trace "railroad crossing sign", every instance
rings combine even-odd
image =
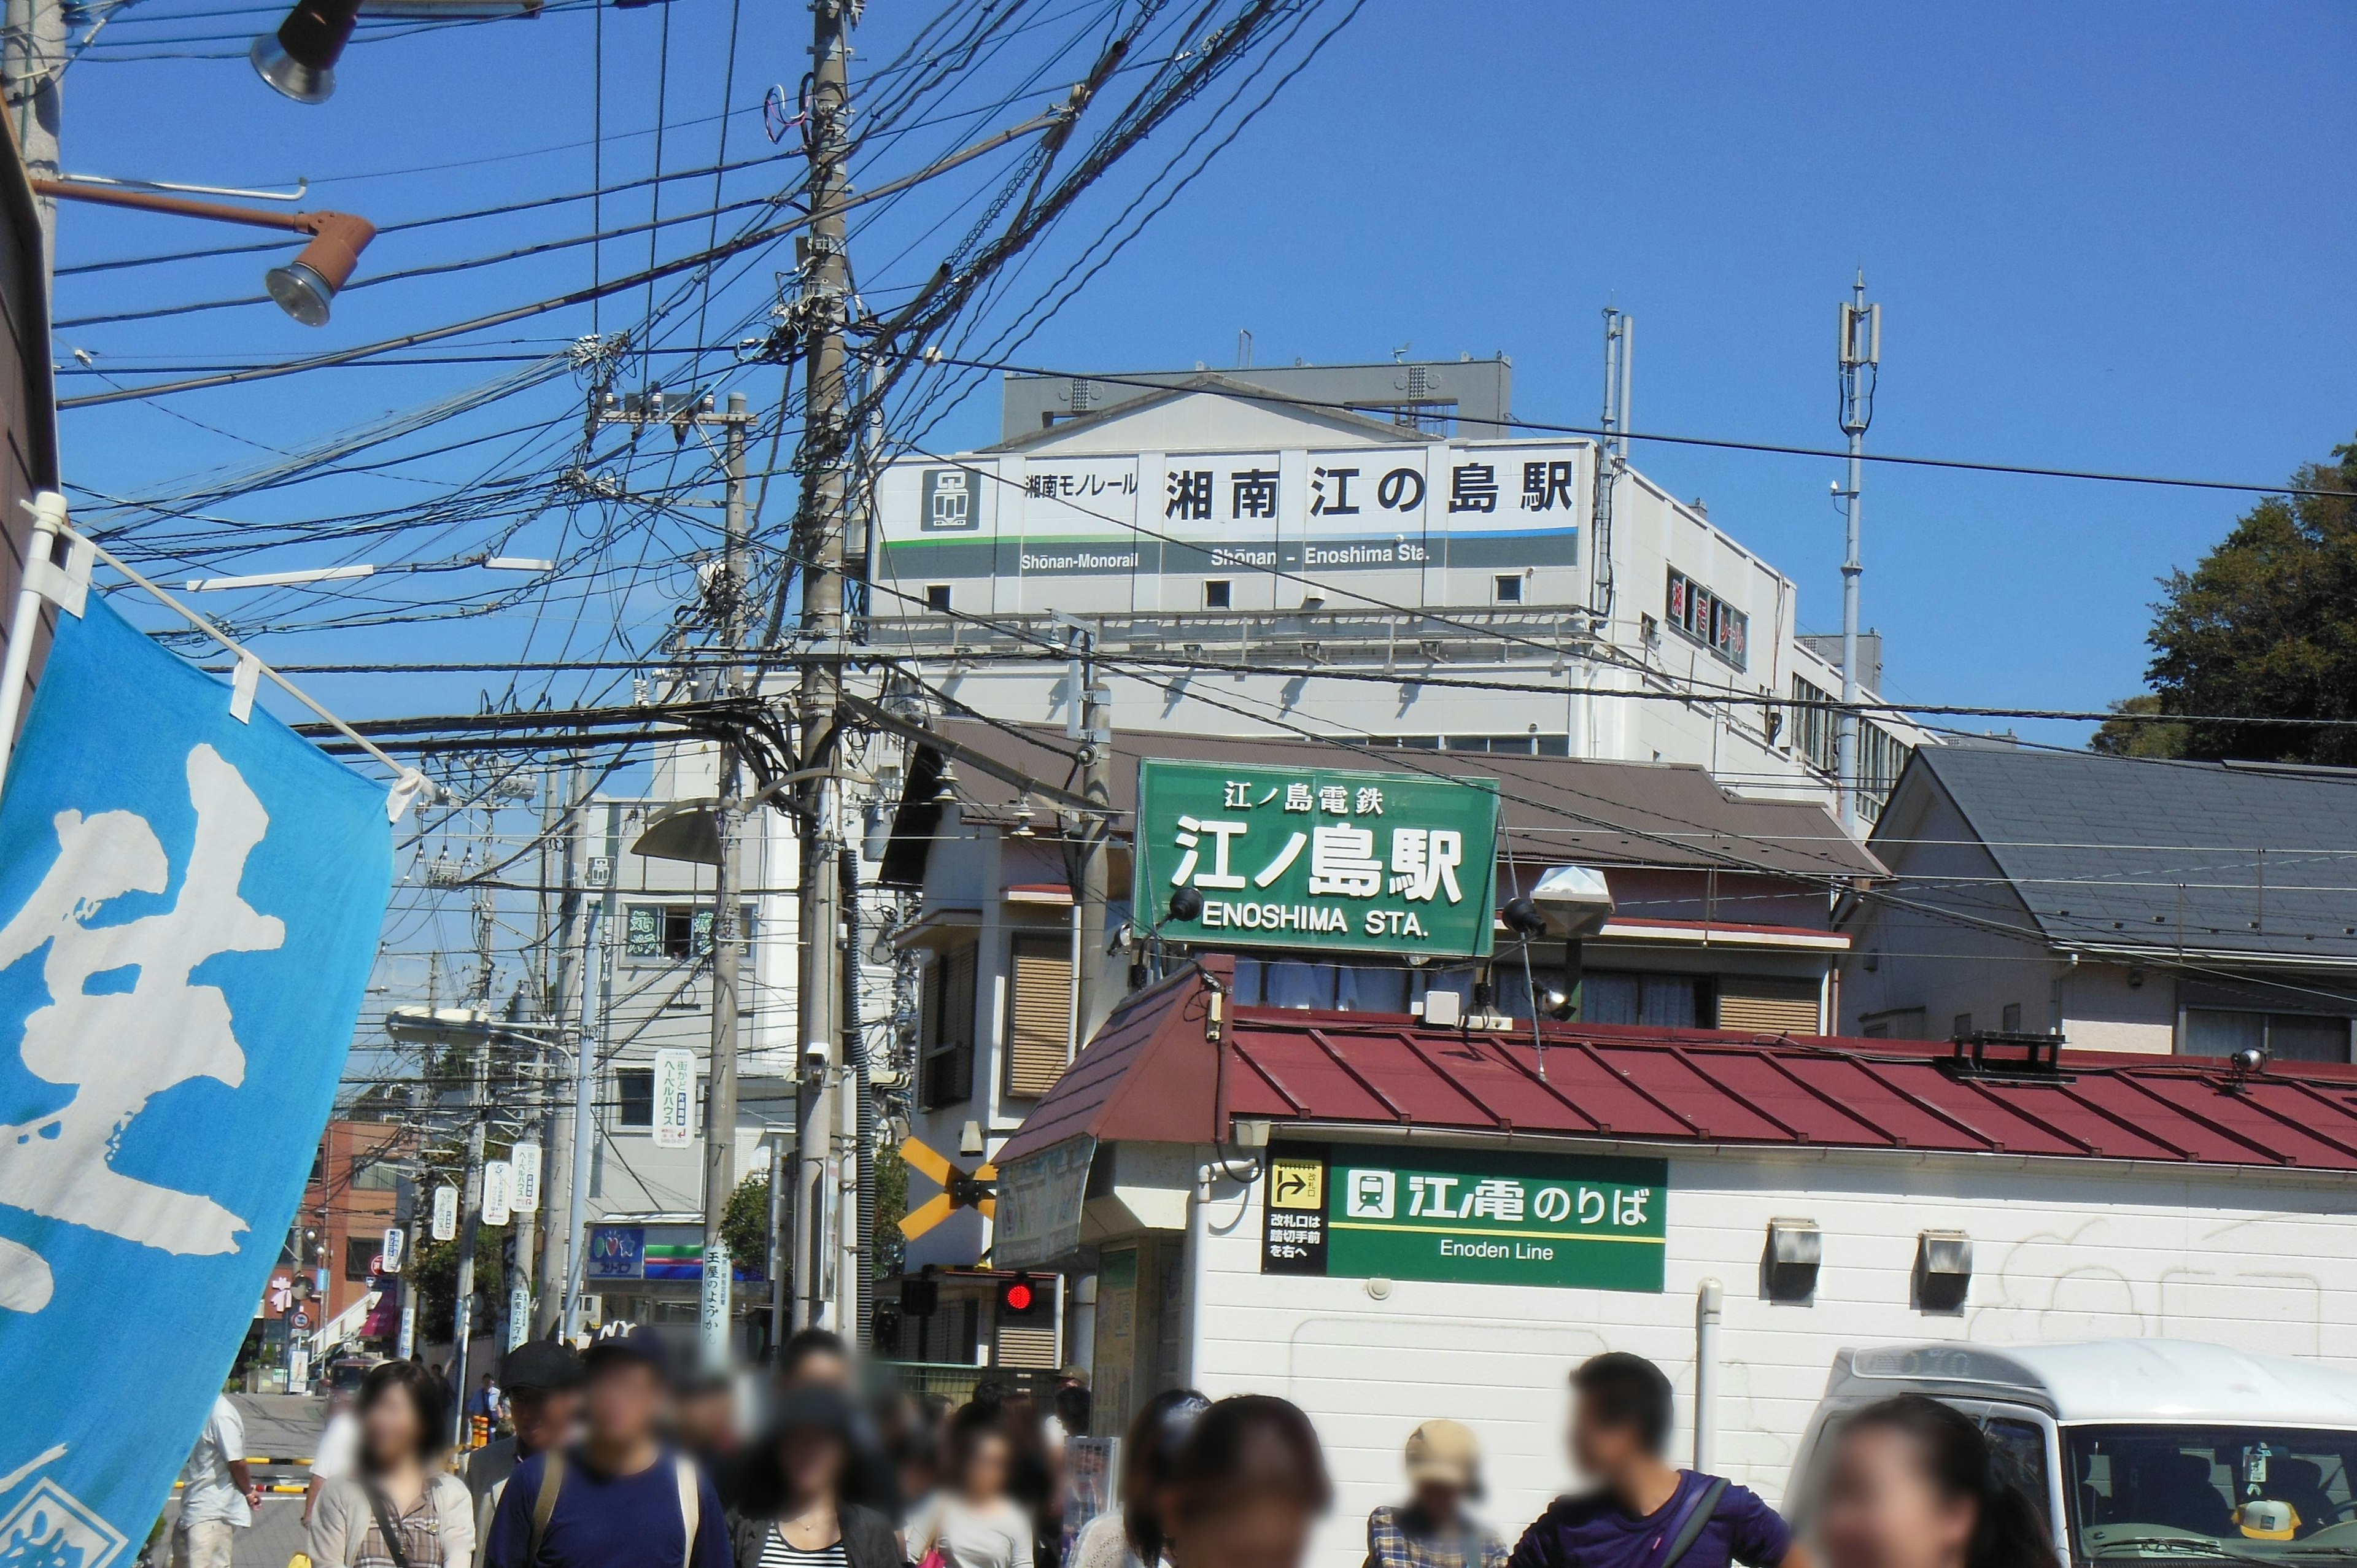
[[[930,1230],[960,1208],[974,1208],[985,1219],[996,1219],[995,1184],[997,1175],[996,1165],[986,1161],[970,1171],[957,1165],[912,1136],[903,1141],[899,1150],[907,1166],[939,1184],[943,1191],[903,1217],[899,1225],[904,1239],[913,1240]]]

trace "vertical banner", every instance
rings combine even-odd
[[[387,1228],[383,1234],[382,1248],[382,1272],[388,1274],[400,1274],[404,1262],[407,1233],[403,1227],[395,1226]]]
[[[515,1144],[511,1150],[511,1160],[514,1172],[512,1208],[519,1213],[537,1213],[542,1205],[541,1189],[544,1154],[542,1145],[535,1142]]]
[[[435,1189],[430,1233],[434,1240],[447,1242],[457,1238],[459,1196],[456,1188],[442,1185]]]
[[[482,1168],[481,1223],[495,1228],[507,1226],[512,1219],[513,1168],[508,1161],[487,1161]]]
[[[696,1054],[686,1049],[666,1048],[655,1052],[653,1069],[653,1144],[660,1148],[688,1148],[694,1141],[694,1111]]]
[[[391,885],[387,789],[350,771],[260,710],[234,716],[231,689],[156,646],[91,593],[77,613],[60,612],[49,659],[0,800],[0,1377],[11,1412],[0,1428],[0,1552],[16,1561],[108,1568],[137,1551],[231,1367],[294,1217],[353,1032]],[[297,1348],[289,1369],[307,1378],[307,1352]]]

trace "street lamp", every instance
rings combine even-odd
[[[334,67],[354,31],[361,0],[300,0],[275,31],[256,37],[250,51],[250,60],[264,81],[291,100],[307,104],[324,103],[335,91]]]
[[[354,215],[328,211],[285,214],[74,180],[36,179],[30,182],[36,193],[55,199],[75,200],[265,228],[281,229],[310,236],[309,242],[292,262],[268,271],[264,282],[270,295],[291,317],[306,326],[319,327],[329,319],[329,303],[356,270],[357,260],[377,232],[371,221]]]

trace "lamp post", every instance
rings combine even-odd
[[[309,236],[309,242],[293,261],[267,272],[264,282],[270,295],[295,320],[314,328],[328,323],[331,300],[350,277],[361,252],[375,236],[374,225],[359,216],[330,211],[285,214],[126,188],[67,180],[36,179],[30,183],[38,194],[52,198],[293,231]]]

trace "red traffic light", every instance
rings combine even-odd
[[[1046,1306],[1049,1297],[1041,1282],[1027,1275],[1002,1281],[998,1289],[998,1308],[1002,1316],[1029,1316]]]

